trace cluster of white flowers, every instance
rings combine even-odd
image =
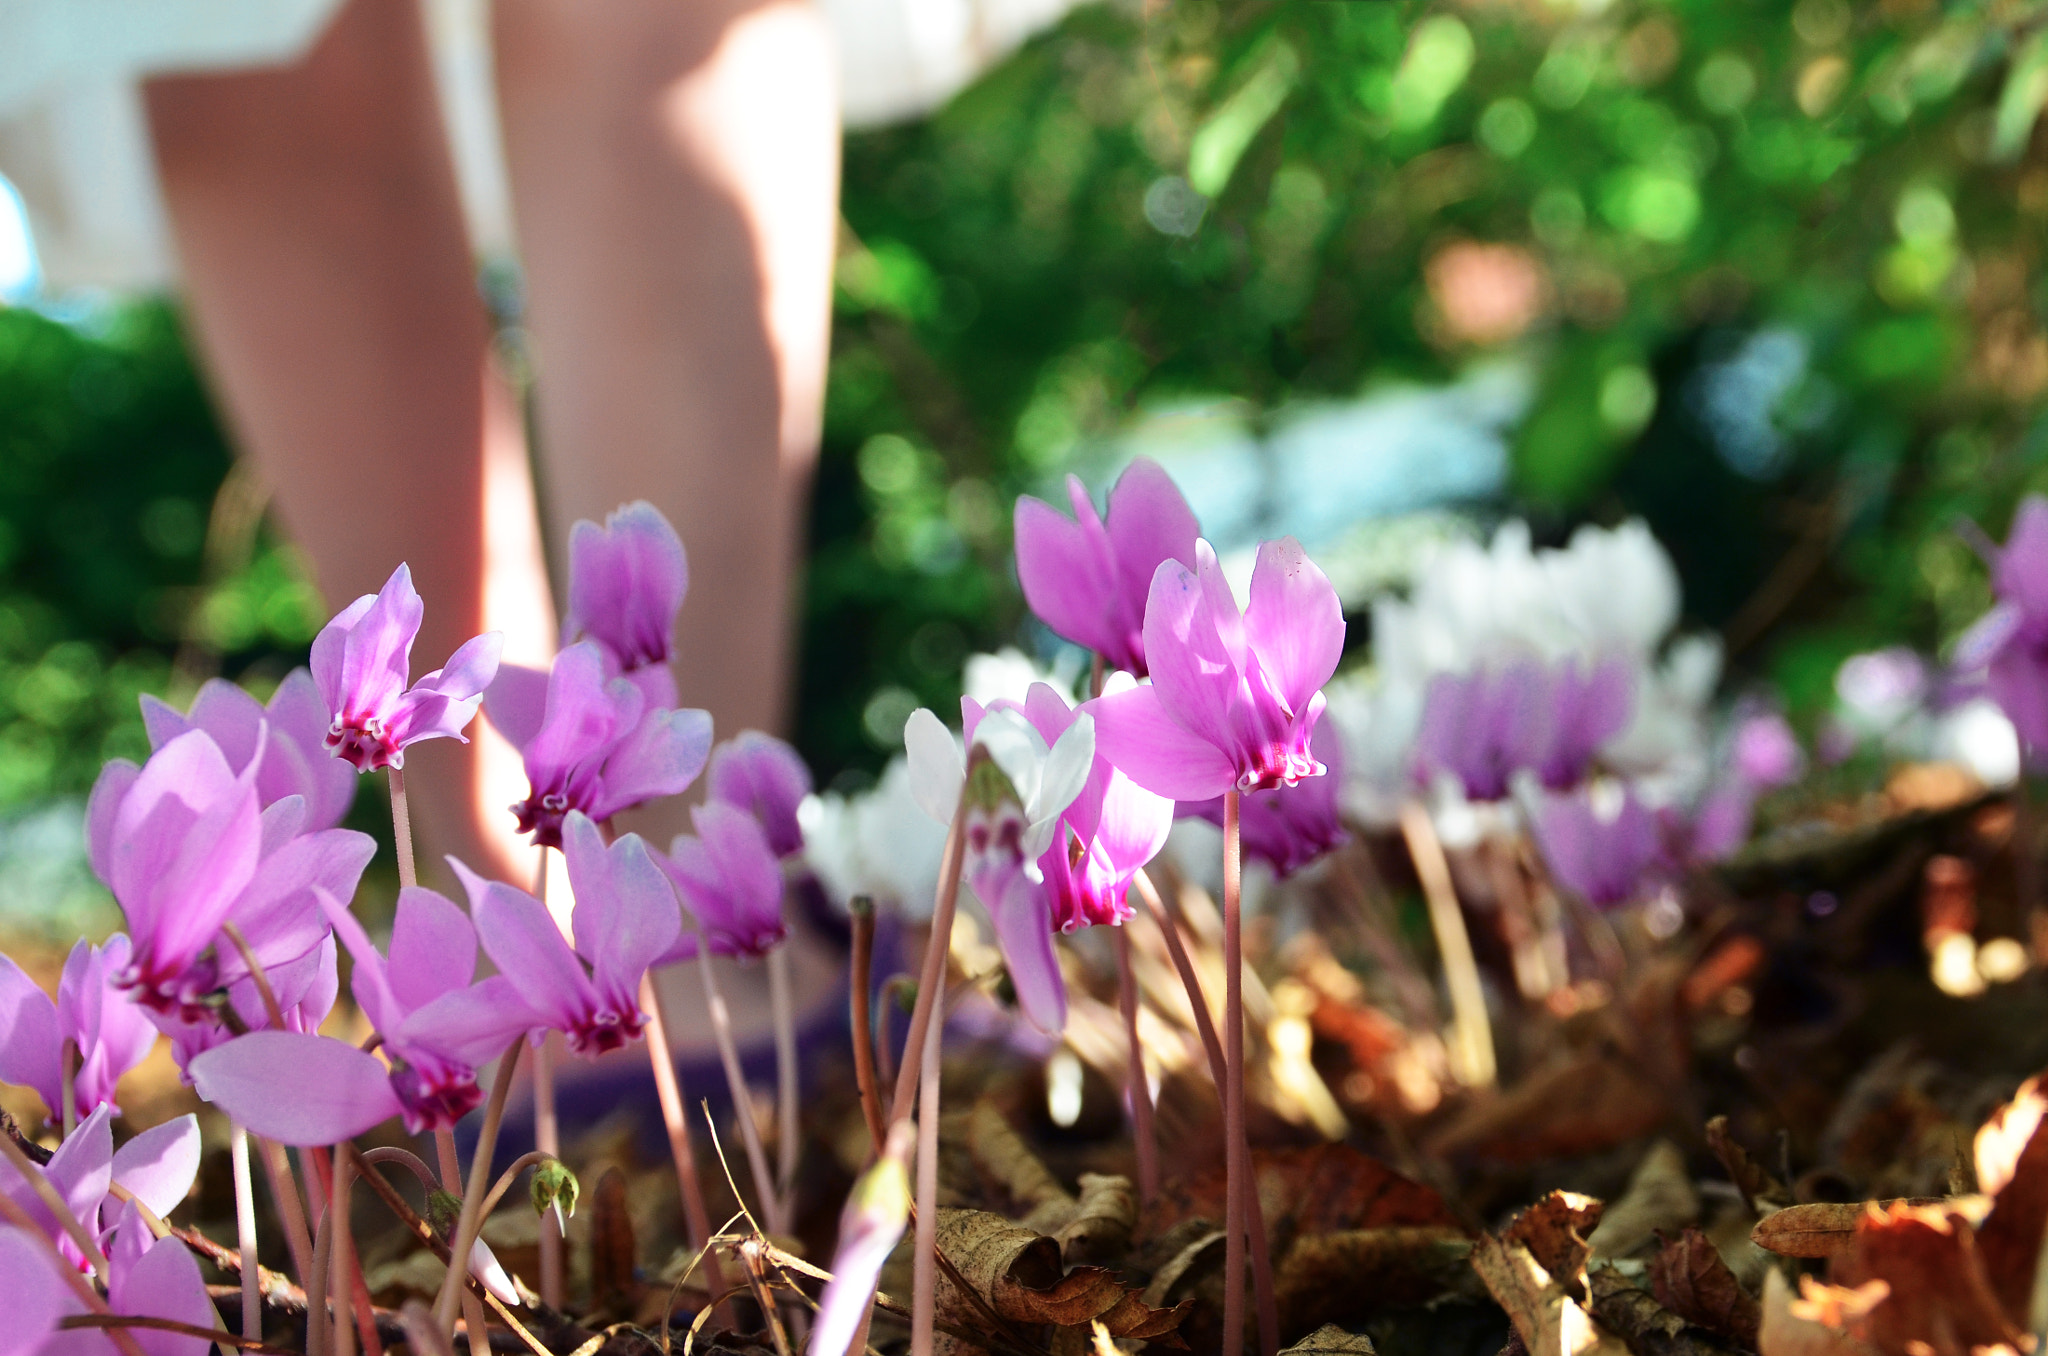
[[[1680,583],[1671,558],[1639,519],[1615,528],[1581,527],[1563,549],[1534,549],[1527,524],[1517,520],[1500,525],[1489,544],[1445,542],[1417,569],[1408,598],[1384,598],[1372,606],[1373,667],[1339,679],[1329,690],[1330,713],[1345,737],[1348,811],[1369,823],[1391,823],[1413,790],[1413,749],[1431,679],[1530,656],[1547,662],[1626,660],[1634,674],[1635,708],[1629,725],[1600,751],[1604,764],[1631,777],[1657,800],[1678,801],[1698,793],[1710,773],[1708,707],[1721,673],[1721,647],[1713,636],[1674,636],[1680,615]]]

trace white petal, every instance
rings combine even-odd
[[[975,745],[984,748],[1010,781],[1023,805],[1029,806],[1041,785],[1047,749],[1043,738],[1021,713],[1006,707],[989,711],[976,728]]]
[[[1092,715],[1082,711],[1056,742],[1047,757],[1041,782],[1036,795],[1026,802],[1028,815],[1033,822],[1054,817],[1064,811],[1079,796],[1091,772],[1095,755],[1095,729]]]
[[[940,824],[951,824],[965,777],[964,759],[956,739],[932,711],[919,707],[906,722],[904,736],[912,794],[920,808]]]

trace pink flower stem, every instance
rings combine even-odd
[[[871,1008],[874,923],[874,902],[866,895],[858,895],[848,902],[852,937],[851,956],[850,1017],[856,1084],[871,1140],[870,1163],[882,1152],[886,1134],[882,1118],[875,1054],[875,1041]]]
[[[248,1138],[245,1128],[238,1123],[230,1123],[231,1165],[236,1204],[237,1237],[240,1260],[242,1312],[241,1337],[260,1341],[262,1335],[261,1320],[261,1290],[258,1272],[257,1230]]]
[[[932,1356],[934,1349],[937,1259],[936,1230],[938,1155],[938,1127],[940,1116],[941,1038],[926,1040],[919,1052],[919,1102],[917,1128],[916,1197],[911,1356]],[[935,982],[929,989],[935,1011],[942,1013],[946,970],[941,964]],[[919,997],[921,1004],[928,990],[921,986]]]
[[[333,1216],[331,1210],[322,1213],[318,1223],[312,1257],[312,1270],[305,1280],[304,1288],[307,1296],[307,1356],[330,1356],[333,1330],[328,1311],[328,1281],[333,1250]]]
[[[1200,979],[1184,946],[1175,917],[1170,913],[1146,873],[1140,869],[1133,882],[1166,942],[1168,950],[1187,992],[1199,1036],[1207,1055],[1212,1078],[1220,1099],[1228,1084],[1224,1051]],[[1273,1340],[1277,1343],[1277,1307],[1273,1296],[1270,1257],[1261,1203],[1255,1189],[1246,1199],[1246,1232],[1253,1259],[1254,1295],[1262,1326],[1263,1341],[1267,1314],[1273,1314]]]
[[[63,1042],[61,1049],[59,1096],[63,1104],[60,1111],[63,1138],[68,1139],[75,1129],[77,1122],[77,1107],[75,1083],[79,1058],[79,1051],[76,1041],[68,1037]]]
[[[435,1130],[435,1142],[442,1189],[452,1194],[459,1194],[463,1187],[455,1135],[452,1127],[443,1127]],[[462,1310],[473,1350],[487,1330],[487,1319],[482,1302],[464,1285],[462,1292]],[[431,1189],[432,1184],[422,1177],[422,1185]],[[365,1155],[368,1162],[372,1155]]]
[[[559,1127],[554,1081],[555,1054],[560,1038],[548,1031],[534,1052],[532,1071],[536,1149],[558,1157],[560,1150]],[[543,1302],[559,1310],[564,1300],[563,1240],[552,1215],[544,1216],[538,1223],[540,1287]],[[547,900],[548,848],[538,848],[533,895],[545,904]]]
[[[480,1205],[491,1178],[492,1158],[519,1056],[526,1037],[515,1037],[500,1060],[489,1095],[472,1162],[456,1234],[451,1243],[449,1266],[433,1310],[438,1328],[452,1334],[468,1258],[481,1226]]]
[[[108,1316],[112,1312],[94,1287],[61,1252],[42,1226],[37,1223],[22,1206],[5,1193],[0,1193],[0,1219],[15,1227],[34,1244],[43,1248],[58,1275],[85,1307],[94,1314]],[[125,1356],[144,1356],[141,1348],[126,1331],[118,1327],[105,1329],[106,1335]],[[10,1136],[0,1135],[0,1141],[13,1148]],[[69,1211],[59,1211],[58,1217],[61,1222]]]
[[[935,996],[943,991],[950,948],[950,938],[964,862],[965,837],[959,826],[966,808],[967,785],[964,781],[949,831],[915,1002],[895,1081],[890,1118],[891,1125],[908,1118],[919,1080],[908,1076],[910,1070],[922,1068],[923,1051],[935,1008]]]
[[[649,1017],[645,1037],[662,1116],[671,1148],[690,1248],[704,1256],[709,1292],[716,1297],[727,1289],[716,1254],[708,1246],[711,1231],[702,1189],[695,1165],[681,1089],[666,1036],[666,1022],[651,973],[642,977],[638,1001]]]
[[[779,945],[768,953],[767,962],[778,1076],[777,1133],[777,1191],[781,1201],[781,1213],[785,1222],[794,1219],[796,1179],[802,1143],[800,1120],[800,1076],[787,948]]]
[[[1124,1023],[1128,1050],[1127,1095],[1135,1145],[1141,1202],[1148,1205],[1156,1198],[1159,1188],[1159,1168],[1153,1118],[1153,1106],[1138,1027],[1139,997],[1131,963],[1130,942],[1127,932],[1120,927],[1116,934],[1116,952],[1119,1006]]]
[[[297,1182],[281,1146],[260,1136],[251,1135],[257,1158],[261,1163],[284,1230],[286,1245],[302,1287],[308,1279],[313,1263],[313,1244]]]
[[[349,1206],[350,1190],[350,1156],[345,1143],[337,1146],[332,1155],[332,1183],[329,1194],[332,1229],[331,1286],[337,1300],[331,1350],[334,1356],[354,1356],[356,1349],[356,1333],[349,1306],[340,1300],[353,1290],[353,1241]]]
[[[1245,1237],[1245,1203],[1248,1168],[1244,1122],[1245,1115],[1241,921],[1240,912],[1240,849],[1238,792],[1234,789],[1225,792],[1223,838],[1223,939],[1225,980],[1224,1027],[1226,1086],[1224,1094],[1226,1166],[1225,1257],[1222,1347],[1223,1356],[1240,1356],[1244,1339]]]
[[[745,1146],[756,1193],[761,1199],[768,1232],[779,1235],[787,1232],[781,1201],[775,1189],[732,1030],[729,1012],[717,981],[708,945],[700,935],[697,949],[709,1017]]]
[[[399,878],[402,888],[412,888],[418,884],[413,840],[402,768],[395,764],[388,767],[389,791]]]

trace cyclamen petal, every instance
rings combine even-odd
[[[587,520],[576,523],[571,533],[569,600],[563,624],[564,644],[587,637],[605,647],[623,672],[668,662],[672,647],[672,631],[688,587],[687,557],[680,538],[662,514],[646,501],[635,501],[609,514],[603,527]]]
[[[113,1153],[110,1178],[161,1217],[166,1216],[189,1195],[201,1163],[201,1136],[195,1115],[188,1113],[140,1133]]]
[[[10,1278],[6,1324],[0,1324],[0,1356],[38,1356],[60,1317],[72,1312],[77,1303],[54,1269],[53,1260],[31,1237],[16,1229],[0,1228],[0,1275]]]
[[[1020,871],[1008,877],[998,899],[981,896],[995,926],[996,939],[1017,996],[1020,1011],[1035,1028],[1055,1036],[1064,1030],[1067,1012],[1066,992],[1053,941],[1051,911],[1044,886]]]
[[[910,788],[919,807],[940,824],[950,824],[954,818],[966,772],[965,761],[958,742],[933,712],[919,707],[907,720],[904,731]]]
[[[364,1133],[403,1110],[383,1064],[372,1055],[337,1039],[293,1032],[257,1031],[234,1039],[192,1058],[188,1069],[199,1096],[254,1133],[297,1147],[334,1144]]]
[[[192,1251],[182,1240],[172,1237],[151,1241],[147,1228],[131,1205],[124,1213],[118,1229],[147,1248],[136,1259],[113,1272],[108,1297],[109,1308],[116,1313],[168,1319],[201,1328],[216,1327],[216,1315]],[[139,1327],[128,1330],[146,1356],[207,1356],[213,1344],[205,1337]]]
[[[852,1344],[870,1308],[881,1270],[904,1232],[910,1210],[911,1192],[907,1162],[914,1144],[908,1121],[895,1127],[875,1164],[858,1179],[848,1197],[841,1216],[838,1243],[830,1267],[832,1278],[820,1295],[817,1324],[808,1350],[812,1356],[859,1356]]]
[[[1102,756],[1145,789],[1172,800],[1195,801],[1211,799],[1234,787],[1238,773],[1228,754],[1216,744],[1178,722],[1169,713],[1157,686],[1146,686],[1099,698],[1088,704],[1096,719],[1098,749]]]
[[[216,678],[203,684],[188,713],[181,713],[147,693],[140,700],[145,724],[153,749],[190,730],[201,729],[213,737],[234,772],[243,771],[256,751],[259,728],[267,723],[269,730],[257,779],[259,802],[266,808],[294,795],[306,801],[305,828],[315,830],[338,827],[353,800],[356,778],[354,772],[328,755],[325,739],[331,717],[308,670],[299,668],[287,675],[266,707],[239,686]]]
[[[679,794],[690,787],[708,759],[713,737],[711,716],[702,709],[650,710],[624,739],[607,751],[600,771],[600,790],[588,811],[594,818],[604,819],[651,800]]]
[[[621,973],[610,966],[594,981],[542,902],[516,888],[483,879],[451,857],[470,897],[472,915],[484,950],[527,1007],[549,1027],[562,1032],[571,1051],[591,1057],[617,1048],[638,1037],[647,1021],[637,1002],[638,974]]]
[[[803,849],[803,833],[798,821],[798,806],[813,789],[810,771],[793,746],[760,731],[746,730],[713,750],[706,776],[710,798],[747,809],[760,823],[775,854],[785,858]]]
[[[0,953],[0,1081],[33,1089],[40,1095],[53,1118],[60,1113],[60,1051],[63,1038],[55,1004],[12,959]]]
[[[662,864],[697,928],[683,930],[665,961],[694,958],[701,937],[714,954],[759,957],[780,944],[788,932],[783,917],[784,884],[779,863],[760,825],[741,809],[714,800],[691,811],[696,836],[677,836]]]
[[[577,951],[592,967],[593,983],[615,1009],[637,1008],[639,983],[649,965],[672,947],[681,927],[680,912],[673,887],[638,834],[624,834],[608,846],[596,824],[580,813],[571,813],[565,824],[565,854],[576,901],[571,920]]]
[[[461,908],[437,892],[419,886],[401,890],[395,912],[386,973],[390,992],[407,1010],[420,1008],[440,997],[469,985],[474,977],[478,947],[474,927]]]

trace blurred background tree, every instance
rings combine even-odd
[[[808,579],[799,742],[826,782],[852,786],[882,764],[911,706],[951,702],[966,654],[1011,641],[1046,647],[1025,625],[1007,554],[1011,500],[1075,469],[1098,488],[1124,457],[1165,437],[1245,530],[1288,530],[1319,495],[1374,523],[1380,558],[1352,573],[1349,600],[1400,582],[1404,543],[1522,513],[1551,541],[1582,521],[1644,516],[1679,561],[1692,621],[1723,630],[1741,678],[1776,683],[1797,712],[1818,709],[1843,655],[1884,643],[1939,647],[1986,604],[1983,572],[1954,526],[1973,517],[1997,534],[2021,491],[2048,487],[2039,401],[2048,384],[2038,239],[2048,210],[2048,152],[2035,135],[2048,72],[2042,5],[1825,0],[1511,0],[1431,5],[1355,0],[1114,0],[1082,7],[928,120],[848,137],[834,350]],[[321,612],[288,553],[259,527],[260,498],[230,466],[166,306],[70,302],[0,314],[0,807],[83,793],[100,757],[140,751],[135,692],[188,689],[216,667],[261,686],[301,657]],[[1398,456],[1369,420],[1328,422],[1309,458],[1303,412],[1356,410],[1401,390],[1435,392]],[[1477,445],[1464,414],[1489,399],[1499,408]]]

